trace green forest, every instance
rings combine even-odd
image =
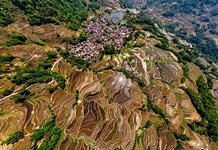
[[[67,24],[67,27],[73,30],[77,30],[81,25],[82,21],[86,20],[88,9],[85,0],[63,0],[59,1],[55,0],[33,0],[35,1],[29,0],[0,0],[1,11],[0,12],[0,26],[6,26],[12,23],[17,19],[14,15],[13,10],[19,8],[28,16],[28,18],[30,25],[39,25],[49,23],[61,24],[62,22]],[[14,5],[11,4],[13,3]]]
[[[82,21],[86,19],[87,14],[87,10],[85,1],[83,0],[67,0],[69,1],[63,0],[59,1],[53,0],[45,0],[47,1],[41,0],[33,0],[35,1],[29,0],[13,0],[11,1],[28,15],[30,24],[33,25],[37,25],[49,23],[54,23],[58,24],[62,22],[66,22],[68,25],[68,27],[74,30],[78,29],[80,26]]]

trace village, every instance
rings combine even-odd
[[[99,55],[104,49],[104,45],[109,45],[114,46],[116,51],[118,51],[122,48],[124,39],[128,37],[132,31],[133,30],[125,26],[119,26],[119,22],[105,17],[101,17],[95,21],[90,21],[85,30],[86,33],[90,33],[90,35],[87,39],[87,40],[82,42],[75,45],[68,44],[66,48],[70,51],[73,56],[81,58],[88,61],[93,61],[97,59]]]

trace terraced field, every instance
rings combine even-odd
[[[109,1],[101,3],[103,8],[90,12],[88,19],[83,24],[80,30],[73,31],[63,25],[45,24],[34,26],[29,25],[27,17],[23,14],[17,21],[5,27],[0,27],[0,135],[0,150],[56,149],[65,150],[138,150],[149,149],[154,150],[159,149],[163,150],[182,149],[199,150],[203,149],[212,150],[218,149],[216,142],[208,135],[207,122],[194,102],[192,95],[185,90],[192,90],[197,100],[201,95],[198,82],[200,76],[206,79],[205,71],[192,62],[188,62],[178,54],[185,49],[179,49],[176,44],[169,40],[169,49],[164,49],[157,45],[164,41],[160,36],[146,29],[149,23],[141,23],[129,24],[128,16],[137,18],[137,15],[126,12],[124,19],[116,25],[131,28],[132,34],[123,40],[127,43],[121,45],[120,51],[113,54],[99,54],[99,58],[91,63],[71,55],[66,48],[66,37],[74,39],[78,38],[88,23],[93,22],[94,18],[101,16],[105,13],[110,16],[111,10],[103,6],[115,8],[120,6],[117,2]],[[211,91],[217,99],[217,77],[211,73],[214,83]],[[17,39],[21,39],[20,44],[14,43]],[[7,45],[10,41],[13,45]]]

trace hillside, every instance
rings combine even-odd
[[[200,51],[213,59],[217,62],[218,56],[218,0],[200,0],[196,1],[190,0],[154,0],[121,0],[124,6],[132,8],[137,8],[144,11],[148,16],[156,20],[160,23],[165,26],[168,31],[175,34],[181,38],[195,45]]]
[[[159,149],[176,150],[186,149],[195,150],[205,149],[212,150],[218,149],[218,65],[212,61],[208,61],[192,47],[186,46],[175,40],[175,36],[164,32],[157,26],[155,22],[143,13],[135,13],[135,11],[122,9],[122,5],[115,0],[108,1],[96,0],[89,1],[77,0],[63,0],[59,1],[51,0],[39,0],[35,1],[29,0],[0,0],[1,11],[0,22],[0,150],[26,150],[30,149],[39,150],[127,150]]]

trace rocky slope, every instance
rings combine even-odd
[[[180,149],[189,149],[198,150],[202,149],[217,150],[216,135],[210,135],[210,127],[216,134],[217,116],[217,111],[213,112],[215,122],[211,121],[207,113],[202,115],[201,109],[195,101],[195,97],[206,109],[210,105],[210,109],[214,111],[214,100],[209,93],[205,101],[201,91],[201,86],[206,86],[205,92],[210,90],[217,97],[217,84],[218,80],[214,70],[216,66],[210,63],[207,72],[201,65],[197,66],[194,60],[198,60],[198,56],[194,56],[193,61],[189,61],[181,54],[184,50],[185,56],[189,56],[191,48],[185,47],[181,48],[170,40],[166,42],[166,37],[148,19],[127,11],[121,19],[112,20],[114,13],[117,13],[116,7],[120,7],[118,3],[113,1],[105,3],[99,2],[103,5],[98,9],[89,9],[87,18],[78,31],[73,31],[64,24],[54,24],[30,25],[27,14],[22,13],[18,15],[15,22],[0,28],[0,102],[0,150],[38,149],[83,150],[106,150],[157,149],[165,150]],[[73,45],[81,55],[74,55],[74,51],[69,50],[69,45]],[[91,61],[87,61],[94,52],[99,55]],[[80,48],[83,43],[88,43],[87,48]],[[209,76],[214,86],[209,88]],[[168,48],[160,46],[165,42],[168,44]],[[92,49],[94,45],[100,45],[99,49]],[[199,85],[201,77],[206,81]],[[194,97],[187,90],[191,91],[198,96]],[[90,29],[93,23],[98,26]],[[151,26],[155,31],[147,29]],[[102,22],[102,16],[107,23]],[[206,102],[209,105],[205,105],[201,102]],[[99,29],[106,32],[100,33]],[[122,34],[119,38],[116,34]]]

